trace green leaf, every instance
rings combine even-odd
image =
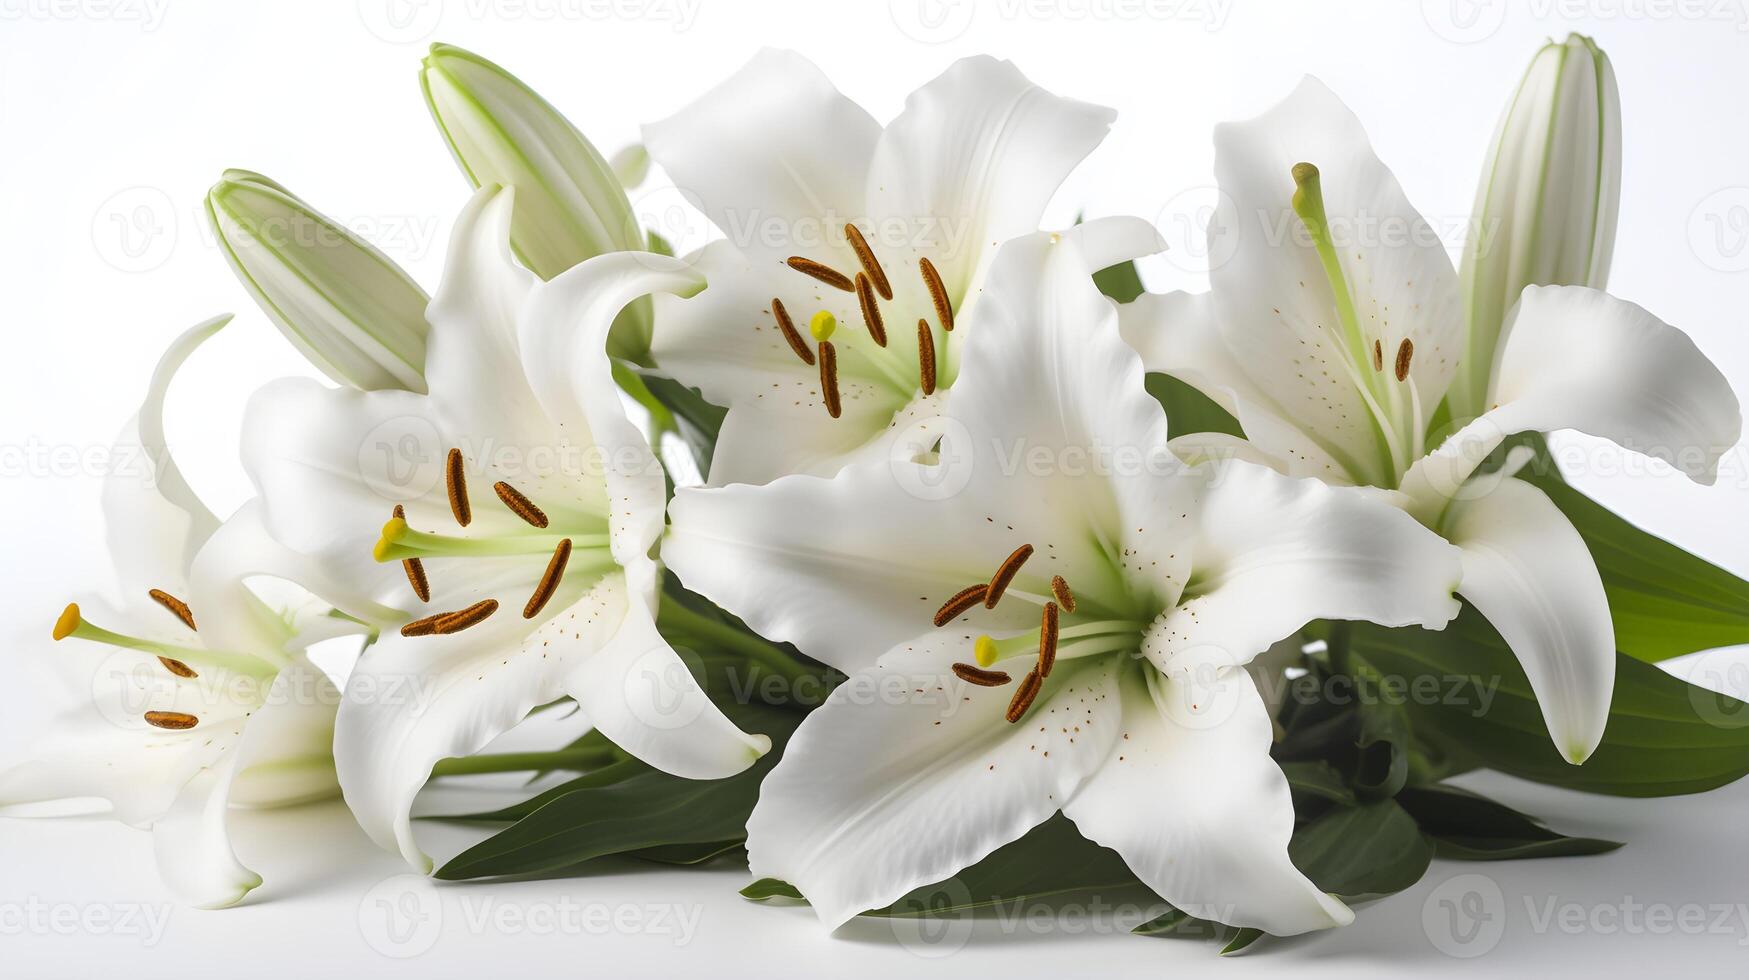
[[[687,780],[652,769],[625,775],[628,770],[595,772],[498,814],[515,816],[516,823],[455,857],[437,872],[437,877],[450,880],[562,871],[597,858],[677,845],[695,845],[694,855],[709,845],[733,845],[745,840],[745,822],[757,798],[759,783],[781,755],[775,749],[741,774],[718,780]],[[743,730],[769,734],[775,745],[784,744],[802,717],[794,712],[761,705],[724,705]]]
[[[628,856],[655,863],[679,866],[693,866],[739,853],[744,860],[743,840],[738,840],[687,844],[669,844],[628,852]]]
[[[1605,853],[1623,846],[1618,842],[1591,838],[1569,837],[1551,830],[1533,818],[1497,802],[1453,786],[1410,786],[1397,796],[1398,803],[1415,818],[1422,832],[1433,840],[1438,857],[1459,860],[1505,860]]]
[[[1607,593],[1619,651],[1640,660],[1653,663],[1705,649],[1749,642],[1749,582],[1637,527],[1552,475],[1552,466],[1527,467],[1521,476],[1544,491],[1579,531],[1596,562]]]
[[[758,880],[742,889],[739,894],[752,901],[766,901],[774,899],[797,902],[805,902],[805,898],[798,889],[786,882],[771,877]]]
[[[1233,939],[1221,949],[1221,955],[1230,955],[1242,951],[1261,939],[1266,934],[1262,931],[1254,928],[1246,928],[1238,930]]]
[[[1341,804],[1353,805],[1357,802],[1354,790],[1345,782],[1341,774],[1328,761],[1320,760],[1281,762],[1280,766],[1287,778],[1290,788],[1296,794],[1296,813],[1303,808],[1297,799],[1302,796]]]
[[[707,478],[715,446],[726,411],[706,401],[697,391],[669,378],[648,375],[643,377],[643,382],[648,391],[675,419],[678,432],[689,448],[702,476]]]
[[[1700,792],[1730,783],[1749,772],[1749,713],[1740,702],[1689,684],[1639,660],[1619,655],[1610,717],[1601,745],[1584,765],[1571,765],[1556,751],[1521,667],[1496,631],[1473,608],[1467,608],[1445,630],[1387,629],[1358,623],[1349,634],[1355,650],[1383,672],[1408,679],[1434,677],[1442,695],[1431,705],[1412,698],[1405,709],[1417,737],[1431,741],[1436,749],[1533,781],[1601,794],[1636,797],[1658,797]]]

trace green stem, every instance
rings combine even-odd
[[[730,625],[703,615],[687,607],[664,592],[661,598],[657,623],[664,631],[678,634],[701,645],[711,645],[737,653],[793,683],[803,680],[816,681],[821,678],[818,671],[803,664],[769,642]]]
[[[620,756],[610,746],[592,746],[584,748],[542,752],[488,754],[462,758],[452,758],[439,761],[431,772],[433,778],[496,773],[555,770],[588,771],[616,762]]]

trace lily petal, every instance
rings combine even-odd
[[[862,109],[840,93],[813,63],[793,52],[765,48],[721,85],[671,117],[643,128],[643,139],[652,157],[730,239],[743,248],[759,248],[758,226],[772,221],[794,231],[806,221],[818,229],[822,215],[833,214],[842,222],[864,217],[864,185],[881,127]],[[784,245],[794,254],[794,242]]]
[[[1104,657],[1085,665],[1063,663],[1022,724],[1003,721],[1013,689],[968,686],[942,668],[953,655],[933,636],[848,680],[804,720],[761,789],[760,799],[748,821],[748,860],[754,875],[783,879],[802,891],[823,923],[835,928],[861,912],[887,905],[916,887],[947,879],[1045,820],[1069,800],[1103,760],[1118,736],[1117,661]]]
[[[1376,156],[1357,117],[1319,81],[1307,77],[1288,98],[1256,118],[1216,127],[1216,174],[1224,196],[1210,230],[1210,255],[1231,256],[1210,271],[1218,318],[1232,353],[1259,389],[1274,395],[1265,405],[1274,415],[1294,420],[1329,453],[1344,461],[1356,483],[1384,483],[1369,409],[1360,397],[1356,365],[1370,359],[1365,352],[1348,352],[1334,321],[1336,302],[1321,261],[1292,206],[1294,165],[1307,161],[1319,168],[1325,210],[1359,325],[1379,342],[1388,357],[1405,338],[1414,342],[1410,372],[1424,405],[1437,405],[1450,382],[1462,345],[1462,308],[1456,273],[1433,227],[1412,207],[1394,176]]]
[[[1117,851],[1136,874],[1160,896],[1191,915],[1284,936],[1349,924],[1355,916],[1341,901],[1320,891],[1289,859],[1287,849],[1295,822],[1287,780],[1268,753],[1273,737],[1270,719],[1253,681],[1240,670],[1228,667],[1221,686],[1230,694],[1221,716],[1186,715],[1157,704],[1147,685],[1134,681],[1123,685],[1121,727],[1125,737],[1064,810],[1087,838]],[[1160,699],[1182,698],[1182,680],[1160,680]]]
[[[1237,460],[1203,471],[1204,489],[1189,519],[1196,532],[1191,548],[1197,579],[1191,595],[1154,625],[1143,649],[1160,668],[1168,671],[1179,652],[1211,648],[1223,651],[1229,665],[1241,665],[1315,619],[1364,620],[1388,626],[1418,625],[1431,629],[1442,628],[1461,608],[1452,595],[1462,576],[1458,552],[1403,511],[1360,489],[1331,487],[1314,480],[1289,478],[1261,466]]]
[[[168,388],[178,370],[194,350],[228,324],[232,317],[226,314],[204,321],[180,335],[163,354],[153,374],[146,397],[138,413],[116,440],[113,457],[117,462],[103,483],[102,506],[107,528],[107,543],[121,587],[133,599],[156,587],[179,595],[186,591],[186,572],[193,557],[220,523],[195,494],[169,452],[162,416]]]
[[[1687,335],[1637,305],[1597,290],[1574,286],[1532,286],[1525,289],[1503,332],[1488,401],[1491,410],[1465,426],[1412,468],[1402,487],[1434,515],[1505,438],[1518,432],[1572,429],[1616,442],[1624,448],[1665,459],[1696,482],[1709,485],[1716,479],[1718,461],[1741,437],[1740,404],[1724,376]]]
[[[1541,490],[1521,480],[1507,477],[1487,494],[1454,502],[1441,525],[1448,539],[1463,551],[1464,578],[1459,592],[1497,628],[1524,668],[1556,747],[1573,764],[1583,763],[1600,743],[1608,718],[1615,672],[1614,634],[1606,594],[1592,556],[1576,530]]]
[[[234,758],[217,767],[202,771],[185,785],[169,812],[153,824],[154,849],[161,875],[175,892],[197,907],[211,909],[233,906],[262,883],[261,877],[241,864],[234,854],[227,827],[229,796],[235,762]]]
[[[870,213],[917,222],[940,222],[952,237],[933,253],[950,297],[965,299],[980,269],[994,254],[994,245],[1036,230],[1047,203],[1065,178],[1103,139],[1117,114],[1112,110],[1056,96],[1029,81],[1013,64],[983,56],[962,59],[908,97],[904,110],[882,132],[868,174]]]

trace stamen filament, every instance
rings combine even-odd
[[[161,661],[174,661],[187,670],[190,663],[215,669],[257,676],[271,676],[278,671],[280,664],[270,662],[261,656],[180,646],[117,633],[84,620],[78,604],[69,604],[57,620],[52,634],[55,641],[73,638],[137,651],[154,656]],[[167,668],[181,676],[175,669],[165,662]]]
[[[848,222],[845,227],[846,236],[863,269],[883,300],[891,301],[894,295],[890,283],[872,250],[857,226]]]
[[[459,525],[465,528],[470,524],[472,516],[466,481],[463,456],[459,448],[451,448],[447,456],[445,475],[448,498],[455,519]]]
[[[773,298],[771,305],[772,312],[782,335],[791,348],[804,363],[812,367],[815,363],[815,358],[813,353],[796,329],[780,299]]]
[[[467,538],[414,531],[399,517],[385,523],[381,537],[372,552],[378,563],[413,558],[452,557],[504,557],[545,554],[557,547],[560,541],[568,539],[579,549],[606,549],[611,542],[607,533],[591,535],[519,534],[496,537]]]
[[[541,529],[547,528],[550,522],[546,514],[525,495],[506,482],[500,481],[494,484],[494,490],[506,507],[531,526]]]
[[[834,288],[849,292],[855,289],[849,277],[822,263],[800,256],[792,256],[786,261],[789,267]]]

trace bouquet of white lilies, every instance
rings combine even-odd
[[[1737,707],[1650,664],[1749,639],[1749,584],[1633,526],[1564,483],[1542,434],[1577,429],[1711,483],[1740,433],[1739,401],[1686,334],[1606,291],[1621,180],[1619,100],[1609,59],[1580,36],[1538,53],[1488,149],[1462,262],[1455,264],[1336,94],[1309,78],[1262,116],[1218,127],[1208,292],[1146,293],[1135,263],[1165,247],[1150,221],[1113,215],[1041,231],[1046,203],[1110,128],[1115,112],[1045,92],[1006,61],[968,57],[926,84],[882,127],[799,54],[769,50],[610,160],[535,92],[480,56],[439,44],[420,76],[432,117],[471,186],[434,293],[271,178],[229,170],[206,198],[215,236],[249,296],[330,384],[286,378],[247,403],[241,458],[256,497],[224,520],[198,500],[167,451],[161,408],[179,365],[230,318],[203,322],[169,347],[122,442],[151,463],[103,489],[120,601],[81,598],[54,621],[53,639],[100,645],[125,669],[0,779],[0,806],[100,797],[120,820],[151,830],[164,880],[192,905],[232,906],[263,882],[231,850],[228,811],[341,796],[367,834],[421,872],[453,880],[568,871],[613,854],[670,865],[743,862],[751,900],[807,902],[829,929],[856,917],[957,915],[1027,896],[1125,888],[1153,902],[1143,935],[1214,927],[1230,949],[1352,922],[1351,905],[1409,888],[1437,857],[1485,861],[1602,853],[1618,843],[1566,835],[1446,780],[1483,767],[1584,792],[1636,797],[1701,792],[1749,774],[1749,728],[1728,723]],[[641,225],[628,196],[655,163],[721,234],[685,257]],[[492,813],[433,813],[416,799],[430,781],[500,771],[536,774],[538,795]],[[564,704],[580,712],[588,734],[548,752],[497,753],[487,746],[536,712]],[[420,846],[414,812],[499,829],[438,866]]]

